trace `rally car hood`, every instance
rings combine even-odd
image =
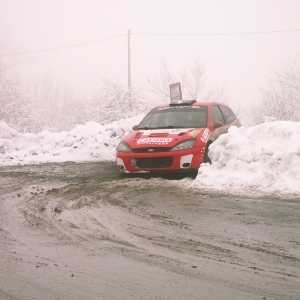
[[[137,148],[154,147],[172,147],[178,143],[184,140],[195,138],[205,129],[203,128],[198,129],[192,128],[187,128],[179,129],[168,129],[146,130],[140,130],[134,131],[128,134],[123,140],[133,149]]]

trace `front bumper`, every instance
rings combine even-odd
[[[180,151],[160,152],[154,153],[150,155],[147,153],[135,153],[117,152],[116,159],[116,167],[120,172],[127,173],[147,173],[151,172],[155,173],[160,172],[188,172],[199,168],[200,165],[203,161],[203,153],[202,149],[196,148],[185,150]]]

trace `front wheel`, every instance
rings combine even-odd
[[[193,179],[197,179],[196,178],[198,174],[198,169],[188,172],[186,177],[189,177]]]
[[[211,159],[210,159],[208,154],[209,152],[209,146],[213,143],[209,143],[209,145],[208,143],[205,149],[204,157],[203,161],[204,163],[208,163],[211,164]]]

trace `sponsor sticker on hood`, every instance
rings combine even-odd
[[[141,138],[143,139],[139,139],[137,142],[138,145],[145,144],[153,144],[162,145],[167,144],[171,142],[173,138]]]

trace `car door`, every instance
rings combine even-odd
[[[220,122],[222,125],[221,127],[214,129],[214,132],[211,138],[213,142],[214,141],[222,134],[227,133],[228,129],[228,125],[227,125],[224,117],[219,105],[215,105],[211,107],[210,114],[211,121],[212,125],[216,122]]]

